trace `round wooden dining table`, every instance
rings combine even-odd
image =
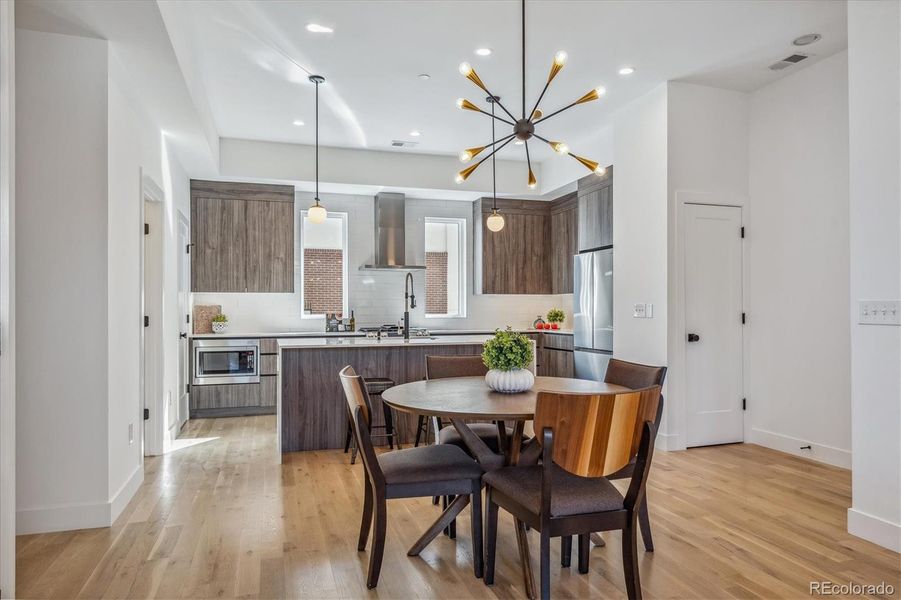
[[[506,422],[514,422],[513,435],[507,446],[507,464],[516,464],[521,445],[525,422],[534,418],[536,403],[539,391],[579,393],[614,393],[628,391],[627,387],[595,381],[568,378],[537,376],[531,390],[519,393],[502,393],[491,390],[485,382],[484,377],[469,377],[447,378],[417,381],[394,386],[383,392],[382,401],[398,411],[451,420],[455,427],[461,427],[463,418],[497,422],[500,436],[504,437],[506,433]]]

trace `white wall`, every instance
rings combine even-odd
[[[668,217],[667,235],[668,305],[666,311],[655,308],[655,314],[666,314],[668,377],[666,403],[666,420],[661,428],[665,433],[660,440],[664,448],[674,450],[685,449],[686,414],[685,389],[685,342],[683,264],[681,239],[683,207],[687,203],[718,204],[745,207],[747,202],[748,179],[748,98],[744,93],[686,83],[670,82],[667,86],[667,154]]]
[[[15,174],[15,4],[3,1],[0,5],[0,347],[2,351],[0,355],[0,597],[11,598],[15,596],[15,392],[15,242],[14,238]]]
[[[847,468],[851,467],[850,387],[850,348],[848,284],[848,121],[847,52],[842,52],[751,93],[750,134],[750,216],[747,240],[750,272],[749,319],[745,334],[750,336],[747,381],[749,441]],[[798,448],[809,444],[813,449],[804,452]]]
[[[901,4],[897,1],[885,2],[855,1],[848,4],[849,51],[850,225],[850,294],[852,462],[852,506],[848,514],[849,532],[901,552],[901,390],[901,327],[864,325],[857,324],[857,301],[901,298],[901,136]]]
[[[578,141],[569,141],[570,147],[572,152],[606,166],[613,164],[614,144],[614,125],[608,125],[602,128],[586,120],[586,130],[590,132]],[[592,174],[583,165],[570,157],[554,155],[541,162],[541,177],[538,182],[542,194],[548,194],[587,175]]]
[[[426,217],[463,218],[467,224],[467,318],[424,318],[425,271],[414,271],[414,285],[420,301],[411,313],[411,324],[432,329],[494,328],[509,325],[516,327],[528,327],[538,314],[545,315],[550,308],[559,306],[571,313],[571,295],[544,295],[522,296],[476,295],[472,294],[472,203],[463,201],[445,201],[408,199],[406,206],[407,245],[406,254],[416,264],[424,264],[424,230]],[[349,308],[354,311],[357,326],[396,322],[402,318],[404,306],[403,290],[406,272],[360,271],[358,266],[374,262],[374,197],[331,194],[321,199],[328,210],[348,213],[349,260],[348,267],[348,288]],[[293,294],[229,294],[193,293],[195,304],[221,304],[223,312],[229,316],[231,332],[260,332],[324,331],[323,318],[301,318],[299,249],[296,245],[295,279],[297,283]],[[299,191],[296,195],[296,212],[307,208],[312,202],[312,194]]]
[[[613,205],[614,287],[614,355],[625,360],[661,365],[667,363],[667,134],[667,91],[664,83],[614,114],[614,200]],[[631,306],[638,302],[655,304],[655,319],[633,319]]]
[[[107,43],[100,40],[21,30],[17,32],[16,196],[17,314],[19,333],[17,341],[17,514],[19,533],[66,528],[75,522],[82,527],[108,525],[107,400],[108,396],[107,337],[107,108],[108,96]]]

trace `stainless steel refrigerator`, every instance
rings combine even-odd
[[[574,256],[574,342],[575,374],[576,378],[602,381],[613,350],[613,248],[583,253]]]

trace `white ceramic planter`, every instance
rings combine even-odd
[[[494,370],[489,370],[485,377],[485,381],[489,388],[495,391],[503,393],[516,393],[526,391],[533,387],[535,379],[533,373],[526,369],[516,369],[508,371]]]
[[[214,334],[222,334],[226,332],[228,328],[228,321],[221,322],[223,321],[217,322],[213,321],[211,325],[212,326],[212,330]]]

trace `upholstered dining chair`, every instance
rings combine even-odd
[[[660,399],[659,385],[638,390],[609,394],[577,394],[539,392],[534,422],[540,449],[541,465],[535,464],[539,456],[531,452],[518,465],[493,470],[483,476],[487,491],[485,584],[492,585],[494,579],[498,510],[501,506],[514,516],[528,596],[535,597],[525,526],[538,530],[540,537],[540,595],[542,599],[550,598],[550,537],[579,535],[579,571],[587,574],[589,562],[589,532],[622,530],[623,567],[628,598],[641,598],[636,541],[637,513],[644,497],[656,433],[654,422]],[[619,471],[634,461],[628,492],[623,496],[606,477]]]
[[[426,531],[407,553],[414,557],[457,516],[467,504],[471,504],[472,551],[475,577],[481,577],[483,569],[481,477],[484,470],[459,447],[451,445],[431,445],[394,451],[376,455],[370,435],[372,411],[364,380],[348,365],[339,374],[350,414],[353,431],[365,470],[364,501],[358,548],[359,552],[365,550],[370,531],[374,532],[367,577],[367,588],[375,588],[378,582],[386,537],[387,516],[386,503],[387,499],[441,496],[456,496],[454,500],[435,524]]]

